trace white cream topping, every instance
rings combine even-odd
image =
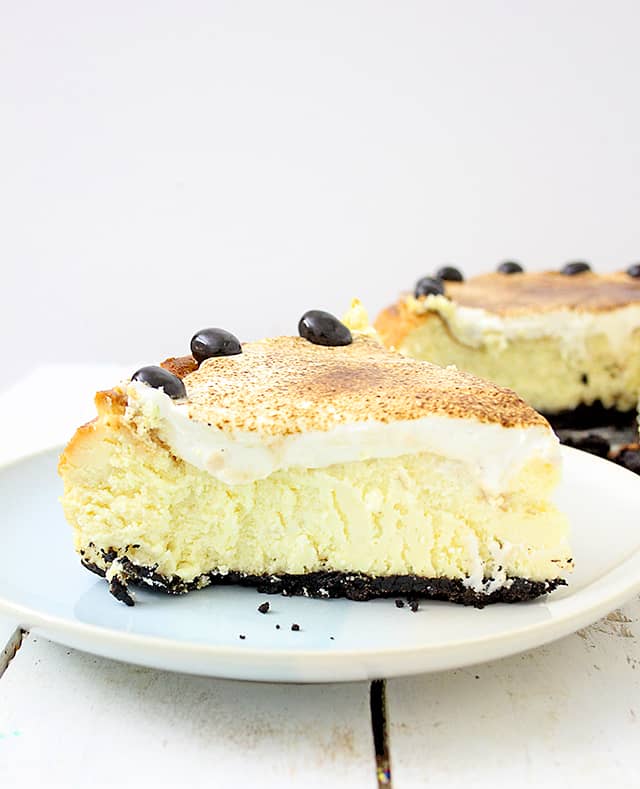
[[[500,425],[434,415],[418,419],[385,423],[374,421],[339,425],[327,432],[314,431],[278,436],[243,431],[227,432],[190,418],[188,400],[174,401],[162,391],[133,381],[127,388],[128,402],[126,417],[140,432],[155,431],[176,456],[209,473],[225,484],[233,485],[246,483],[265,478],[279,470],[294,467],[321,468],[341,463],[427,452],[466,464],[472,471],[487,494],[495,496],[507,489],[509,481],[527,461],[536,458],[559,464],[559,443],[552,431],[541,425],[519,428],[505,428]]]
[[[505,347],[510,341],[551,337],[559,340],[564,353],[572,355],[586,353],[585,342],[588,337],[602,334],[608,337],[613,351],[622,350],[625,342],[634,332],[640,329],[640,305],[632,304],[609,311],[587,312],[565,309],[525,315],[501,316],[481,308],[462,306],[441,295],[431,295],[419,300],[409,297],[408,306],[416,315],[431,312],[438,313],[447,324],[451,332],[460,343],[477,348],[484,346]]]

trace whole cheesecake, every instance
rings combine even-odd
[[[427,597],[480,606],[490,602],[526,600],[556,588],[572,565],[567,522],[551,501],[560,473],[558,441],[546,421],[514,393],[454,369],[445,369],[393,353],[365,334],[351,331],[330,315],[318,312],[320,323],[301,324],[301,334],[224,347],[215,329],[199,334],[209,341],[193,345],[197,355],[169,359],[160,367],[143,368],[130,380],[96,396],[97,419],[79,428],[62,455],[59,468],[64,481],[63,507],[75,535],[75,546],[85,567],[107,578],[113,595],[132,605],[131,585],[141,584],[177,594],[214,584],[245,584],[269,592],[361,600],[389,596]]]
[[[640,267],[633,267],[627,272],[597,275],[584,264],[571,264],[559,272],[525,272],[516,264],[508,264],[500,271],[464,280],[454,268],[443,271],[456,279],[426,278],[420,281],[412,294],[406,294],[378,316],[375,326],[384,344],[405,355],[443,365],[451,364],[516,391],[534,408],[549,417],[558,428],[632,420],[640,391]]]

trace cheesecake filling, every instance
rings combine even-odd
[[[65,489],[64,509],[76,527],[75,540],[84,562],[105,573],[114,588],[140,577],[182,591],[245,576],[273,580],[296,577],[304,594],[305,576],[329,572],[340,576],[343,592],[367,579],[397,579],[406,594],[419,591],[429,579],[454,579],[458,587],[485,598],[500,589],[509,590],[516,578],[536,582],[557,581],[572,566],[566,519],[549,501],[558,479],[555,468],[540,461],[531,461],[520,471],[511,491],[497,498],[488,497],[476,486],[470,466],[427,453],[333,465],[322,469],[291,468],[250,484],[229,486],[176,457],[160,442],[138,440],[127,430],[105,424],[90,465],[82,453],[69,471],[75,483]]]
[[[462,344],[473,348],[492,347],[501,350],[513,341],[550,337],[558,340],[562,352],[567,356],[586,355],[586,340],[590,337],[601,335],[608,337],[613,354],[618,349],[622,350],[632,334],[640,329],[640,305],[632,304],[606,311],[584,311],[561,309],[527,314],[501,315],[480,308],[461,305],[441,295],[430,295],[423,299],[408,296],[406,302],[408,309],[417,316],[435,312],[444,321],[453,337]]]
[[[125,419],[139,436],[152,435],[167,445],[175,456],[208,473],[226,485],[239,485],[267,478],[277,471],[293,468],[318,469],[349,462],[397,457],[425,452],[464,464],[484,492],[490,496],[498,496],[509,489],[510,483],[530,460],[538,459],[556,466],[560,464],[559,443],[552,431],[543,425],[507,428],[497,424],[433,415],[411,420],[399,420],[387,423],[374,420],[338,425],[331,430],[273,435],[259,432],[225,431],[191,417],[189,399],[174,401],[162,391],[133,381],[126,389],[128,402]],[[185,380],[188,395],[190,384]]]

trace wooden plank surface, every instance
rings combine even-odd
[[[103,786],[155,786],[187,787],[246,786],[376,787],[375,759],[370,724],[368,683],[316,686],[246,683],[186,676],[126,665],[69,649],[29,635],[0,681],[0,786],[58,786],[70,789]]]
[[[640,601],[636,600],[596,624],[558,642],[518,656],[458,671],[389,681],[387,685],[387,703],[393,788],[434,787],[441,789],[506,786],[529,787],[640,787]]]

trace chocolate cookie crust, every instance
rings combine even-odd
[[[582,403],[574,409],[563,411],[553,414],[546,413],[544,415],[555,431],[562,430],[583,430],[592,428],[613,427],[622,428],[635,426],[637,414],[636,410],[620,411],[614,407],[606,408],[599,400],[589,405]]]
[[[359,573],[319,572],[297,575],[290,574],[257,576],[234,572],[223,575],[214,570],[188,583],[176,576],[169,578],[158,573],[153,568],[140,566],[123,557],[120,561],[122,573],[110,581],[110,592],[119,600],[130,606],[135,604],[128,590],[128,585],[148,587],[170,594],[178,595],[211,585],[237,585],[256,588],[262,594],[281,594],[285,596],[303,596],[323,599],[334,598],[345,598],[356,601],[364,601],[373,599],[406,597],[412,599],[420,598],[445,601],[478,608],[495,603],[515,603],[534,599],[567,583],[561,578],[544,581],[534,581],[519,577],[510,578],[510,584],[487,594],[477,592],[465,585],[462,580],[443,578],[425,578],[412,575],[397,575],[374,577]],[[106,571],[94,563],[81,559],[86,568],[103,577]]]

